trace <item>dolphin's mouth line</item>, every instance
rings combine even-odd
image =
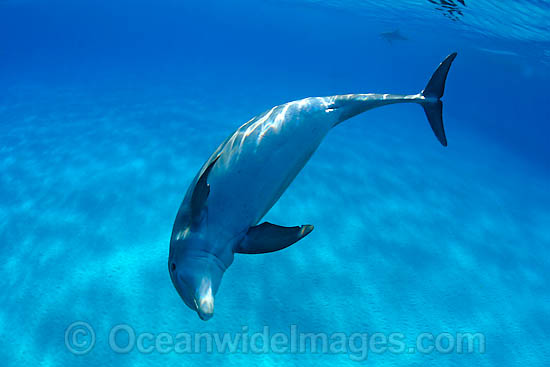
[[[212,262],[224,273],[227,269],[224,262],[215,254],[213,254],[203,250],[196,250],[194,251],[187,251],[186,253],[189,257],[193,257],[197,259],[209,261],[209,260],[213,260]]]

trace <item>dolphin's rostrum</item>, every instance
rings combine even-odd
[[[186,305],[197,312],[201,319],[207,320],[214,315],[214,299],[224,273],[233,261],[235,253],[250,254],[261,254],[284,249],[308,235],[313,229],[312,225],[285,227],[265,222],[258,225],[259,221],[276,202],[309,159],[331,128],[356,115],[374,108],[394,103],[418,103],[423,107],[431,127],[437,138],[443,146],[447,146],[442,117],[442,103],[440,99],[443,95],[446,76],[457,53],[452,53],[439,66],[422,92],[412,95],[376,94],[354,94],[307,98],[277,106],[255,117],[240,127],[220,145],[203,166],[191,184],[180,207],[176,217],[171,238],[168,265],[171,280]]]

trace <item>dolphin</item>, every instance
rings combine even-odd
[[[381,94],[353,94],[306,98],[277,106],[253,118],[241,126],[222,143],[204,164],[191,183],[176,215],[170,242],[168,269],[173,284],[186,305],[197,313],[202,320],[211,319],[214,311],[214,298],[219,288],[223,274],[233,262],[235,254],[261,254],[273,252],[286,248],[308,235],[313,229],[313,225],[286,227],[266,222],[257,224],[276,202],[307,162],[330,130],[345,120],[371,109],[395,103],[416,103],[422,106],[435,136],[443,146],[447,146],[442,117],[442,98],[447,74],[457,53],[452,53],[439,65],[426,86],[420,93],[411,95]]]
[[[409,39],[407,38],[401,34],[399,30],[394,30],[396,31],[386,32],[380,33],[381,38],[385,39],[388,43],[392,44],[394,40],[395,41],[405,41]]]

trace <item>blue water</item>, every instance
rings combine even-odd
[[[550,362],[550,258],[547,251],[550,245],[550,109],[550,5],[543,1],[448,1],[454,6],[442,6],[430,1],[393,2],[308,0],[252,2],[108,1],[68,1],[0,0],[0,358],[2,366],[280,365],[461,366],[547,366]],[[214,149],[238,126],[272,106],[304,97],[351,93],[416,93],[422,89],[438,63],[453,50],[459,54],[450,72],[444,98],[444,118],[449,147],[438,145],[418,105],[397,105],[370,111],[336,127],[264,220],[283,225],[315,224],[315,230],[305,239],[283,251],[264,255],[237,255],[218,292],[214,319],[204,322],[185,306],[171,284],[167,269],[168,246],[174,217],[190,181]],[[118,324],[128,324],[138,333],[241,333],[246,326],[251,334],[268,327],[271,333],[288,333],[291,325],[310,333],[402,333],[410,346],[419,334],[474,332],[485,335],[485,351],[470,353],[371,353],[359,362],[347,353],[206,352],[186,353],[138,352],[116,353],[109,343],[109,332]],[[66,345],[66,327],[77,321],[87,322],[96,332],[95,346],[85,355],[74,355]],[[387,42],[379,34],[397,30],[408,40]]]

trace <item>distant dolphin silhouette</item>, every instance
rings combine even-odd
[[[477,47],[478,50],[489,53],[497,55],[506,56],[520,56],[519,54],[513,51],[507,50],[494,49],[479,47]]]
[[[214,315],[214,298],[224,273],[233,261],[235,253],[246,254],[262,254],[284,249],[308,235],[313,229],[312,225],[285,227],[265,222],[258,225],[262,217],[269,211],[310,158],[329,131],[342,122],[365,111],[389,104],[404,103],[419,103],[423,108],[431,127],[437,138],[443,146],[447,146],[442,117],[442,98],[447,74],[457,53],[452,53],[440,64],[422,92],[412,95],[376,94],[354,94],[307,98],[277,106],[255,117],[240,127],[219,146],[202,167],[192,182],[178,211],[171,236],[168,264],[171,281],[187,306],[196,311],[201,319],[207,320]]]
[[[407,38],[401,34],[399,30],[394,30],[396,31],[386,32],[380,33],[381,38],[385,39],[385,40],[391,44],[394,41],[404,41],[409,39]]]

